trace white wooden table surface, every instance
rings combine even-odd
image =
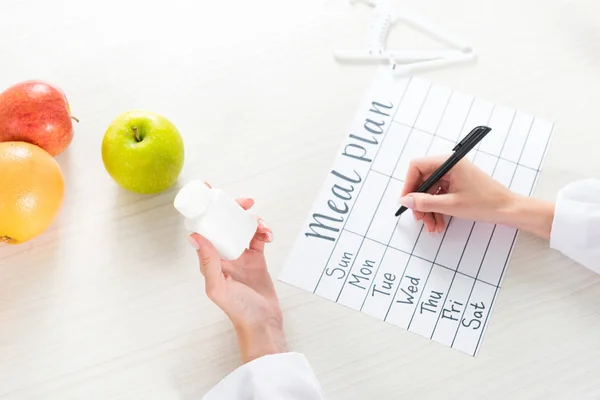
[[[20,247],[0,247],[0,399],[198,399],[240,363],[234,334],[224,314],[205,297],[195,255],[185,239],[183,224],[171,204],[178,187],[156,196],[127,194],[112,182],[101,163],[100,143],[107,126],[121,112],[136,108],[150,109],[169,117],[181,130],[186,143],[186,163],[179,184],[201,177],[236,195],[255,196],[259,212],[275,231],[275,242],[267,250],[272,276],[277,276],[373,75],[375,67],[338,65],[331,56],[333,48],[362,45],[372,15],[366,6],[351,6],[344,0],[217,0],[171,0],[167,2],[132,0],[92,2],[73,0],[4,0],[0,6],[0,88],[30,78],[47,79],[63,87],[80,122],[71,148],[59,158],[67,179],[67,199],[59,218],[46,234]],[[600,398],[600,277],[547,248],[547,243],[521,234],[478,358],[473,358],[278,282],[291,350],[302,352],[308,357],[329,399],[355,399]],[[600,130],[597,126],[600,100],[600,4],[597,0],[424,0],[403,2],[474,44],[479,54],[478,63],[422,74],[427,78],[558,122],[536,197],[552,199],[563,184],[585,177],[600,176]],[[424,41],[401,29],[391,43],[419,44]]]

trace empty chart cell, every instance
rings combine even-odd
[[[401,327],[407,329],[420,298],[422,290],[426,282],[432,268],[432,263],[413,257],[411,257],[396,292],[394,299],[389,309],[385,319],[388,322]]]
[[[420,221],[416,221],[412,214],[412,211],[408,210],[401,217],[397,218],[397,224],[390,242],[390,246],[408,253],[412,253],[417,241],[423,227],[423,223]]]
[[[398,221],[398,218],[394,218],[394,214],[399,207],[399,199],[403,186],[403,182],[393,179],[391,179],[377,210],[367,234],[368,237],[374,240],[387,244],[391,239]]]
[[[386,175],[391,176],[403,151],[410,132],[410,128],[404,125],[398,124],[392,124],[389,129],[383,143],[382,143],[375,159],[372,164],[372,169]]]
[[[434,133],[443,116],[452,92],[450,88],[438,85],[433,85],[428,94],[414,127],[429,133]]]
[[[413,129],[410,134],[404,150],[397,165],[393,175],[396,179],[404,180],[408,171],[409,165],[412,159],[425,156],[433,138],[432,135],[419,130]]]
[[[453,219],[452,223],[448,228],[446,234],[442,243],[435,262],[448,268],[454,270],[456,270],[471,235],[474,222],[469,220],[461,219]]]
[[[515,174],[510,186],[510,189],[515,192],[524,196],[530,196],[537,175],[537,171],[532,169],[527,168],[519,165],[516,170]]]
[[[323,297],[332,301],[336,300],[341,290],[357,254],[357,250],[363,240],[362,236],[343,230],[327,263],[322,276],[316,288],[315,293]]]
[[[375,172],[371,172],[364,183],[359,195],[353,208],[362,212],[353,212],[349,215],[345,229],[364,236],[366,233],[374,215],[377,207],[384,193],[389,177]]]
[[[360,309],[382,260],[386,246],[380,244],[365,238],[343,286],[337,302],[351,308],[358,310]]]
[[[410,126],[413,126],[418,116],[429,90],[431,84],[427,81],[417,78],[412,78],[407,89],[397,112],[395,116],[394,121]]]
[[[424,227],[422,233],[418,240],[413,252],[416,256],[420,257],[432,262],[434,261],[441,244],[443,237],[444,239],[445,231],[438,233],[428,233]],[[450,225],[454,223],[454,219],[451,219],[447,217],[444,217],[446,221],[446,231]]]
[[[495,296],[496,287],[477,281],[476,281],[467,304],[452,346],[454,348],[470,354],[475,355],[479,343],[485,329],[485,325]]]
[[[432,336],[434,328],[437,322],[438,316],[440,314],[447,295],[450,289],[450,285],[454,272],[440,266],[434,265],[422,293],[419,303],[418,303],[411,322],[409,325],[409,331],[428,338]]]
[[[473,96],[454,91],[450,99],[443,117],[436,132],[438,136],[457,142],[461,133],[472,104],[474,100]]]
[[[517,164],[504,160],[500,159],[498,162],[495,170],[493,176],[494,179],[503,185],[508,188],[512,182],[516,169]]]
[[[362,311],[379,319],[383,320],[392,302],[397,289],[407,265],[410,256],[403,252],[388,248],[382,262],[370,288],[362,308]]]
[[[473,103],[462,130],[460,136],[459,134],[460,139],[464,138],[474,128],[478,126],[487,126],[494,107],[493,103],[483,99],[475,99]]]
[[[438,316],[437,324],[433,334],[432,339],[447,346],[451,346],[460,324],[461,320],[475,281],[474,279],[457,273],[454,278],[442,309]]]
[[[494,231],[479,272],[478,279],[482,280],[493,285],[500,286],[500,281],[515,239],[517,232],[515,229],[502,225],[497,225]]]
[[[443,155],[449,156],[452,152],[452,150],[456,144],[446,139],[441,138],[437,136],[434,137],[430,147],[427,153],[428,156]]]
[[[513,162],[518,163],[521,155],[523,151],[523,147],[526,141],[533,122],[533,116],[519,112],[517,112],[514,119],[502,152],[500,157]]]
[[[476,277],[478,273],[494,229],[494,224],[482,222],[476,222],[466,247],[465,251],[458,267],[458,271],[472,277]]]
[[[521,157],[520,164],[538,170],[541,166],[542,160],[545,154],[553,128],[553,123],[542,119],[536,118],[533,123],[533,125]]]
[[[500,156],[510,128],[516,113],[515,110],[502,106],[497,105],[494,109],[488,125],[492,129],[480,143],[479,149],[483,151],[496,156]]]
[[[491,176],[493,175],[495,169],[499,159],[497,157],[481,152],[477,151],[474,159],[474,163],[487,174]]]

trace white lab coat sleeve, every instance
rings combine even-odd
[[[307,360],[302,354],[290,352],[279,354],[269,355],[261,357],[243,365],[231,373],[220,382],[208,393],[204,396],[202,400],[320,400],[324,399],[319,383]]]
[[[600,274],[600,180],[584,180],[568,185],[558,193],[550,241],[550,246],[572,259],[595,272]]]

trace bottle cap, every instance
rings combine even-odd
[[[214,201],[210,188],[207,187],[205,183],[200,180],[195,180],[185,185],[178,193],[174,201],[174,206],[180,214],[181,214],[187,219],[195,219],[204,213],[209,205]]]

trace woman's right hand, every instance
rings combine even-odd
[[[515,194],[466,159],[462,160],[443,177],[431,192],[438,194],[415,193],[418,187],[447,160],[449,156],[435,156],[413,160],[408,171],[400,203],[413,211],[415,218],[423,221],[429,232],[442,232],[445,227],[444,215],[473,220],[507,225],[526,230],[545,238],[549,238],[554,212],[554,205]]]

